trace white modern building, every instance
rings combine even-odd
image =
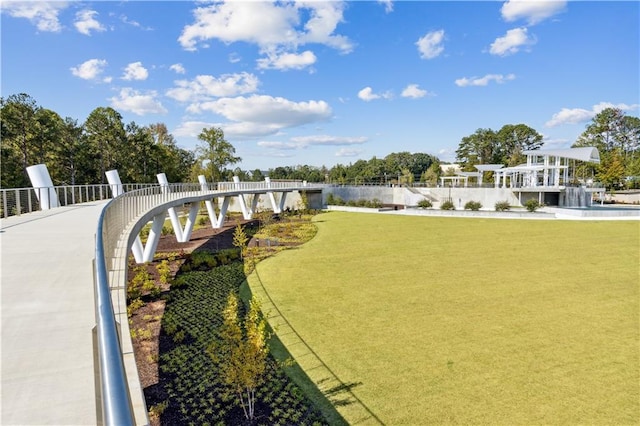
[[[577,162],[600,164],[600,156],[598,150],[593,147],[574,148],[547,150],[531,150],[522,152],[527,158],[526,163],[511,167],[506,167],[501,164],[484,164],[476,165],[477,172],[457,172],[455,176],[441,178],[441,186],[483,186],[485,173],[492,172],[494,188],[511,189],[517,196],[519,201],[523,202],[527,199],[537,197],[538,201],[546,204],[571,207],[584,207],[591,204],[592,192],[604,194],[605,189],[583,182],[579,183],[574,173]]]

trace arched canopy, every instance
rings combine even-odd
[[[600,157],[598,149],[594,147],[579,147],[577,148],[558,149],[548,150],[531,150],[523,151],[523,154],[527,155],[536,156],[559,157],[600,164]]]

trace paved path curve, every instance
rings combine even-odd
[[[92,332],[95,322],[95,314],[92,261],[95,251],[95,234],[100,213],[108,200],[104,200],[7,218],[0,221],[1,263],[0,285],[1,331],[1,386],[0,425],[96,425],[96,412]]]

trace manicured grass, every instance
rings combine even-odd
[[[313,356],[343,385],[343,399],[327,395],[347,422],[383,422],[387,424],[638,424],[640,420],[640,395],[639,266],[640,232],[638,221],[542,221],[412,217],[332,212],[316,216],[317,236],[302,247],[281,253],[258,264],[248,281],[257,294],[263,285],[278,310],[273,318],[289,326],[280,338],[304,369]],[[316,382],[323,380],[309,367],[306,373]]]

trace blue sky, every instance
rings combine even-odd
[[[546,148],[569,147],[596,113],[611,105],[622,109],[629,115],[638,116],[640,100],[640,3],[635,1],[507,1],[443,2],[421,1],[210,2],[160,1],[46,2],[35,1],[17,2],[1,0],[1,96],[24,92],[32,96],[39,105],[83,122],[95,107],[110,106],[120,112],[125,123],[133,121],[140,125],[164,122],[182,148],[193,149],[203,127],[220,126],[242,160],[239,166],[247,170],[306,164],[329,167],[401,151],[429,153],[451,162],[461,138],[482,127],[497,130],[505,124],[525,123],[544,135]]]

